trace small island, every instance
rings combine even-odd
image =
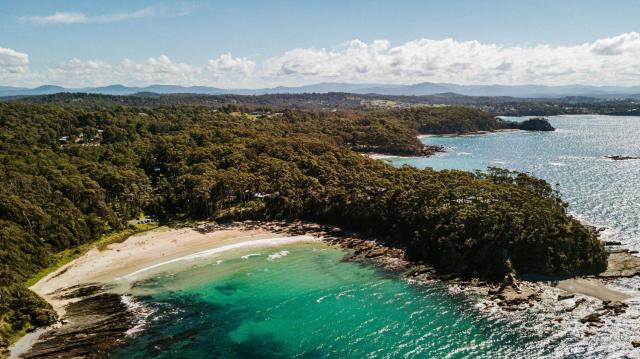
[[[543,118],[531,118],[521,122],[515,124],[515,128],[522,130],[529,131],[555,131],[555,128],[551,125],[547,119]]]

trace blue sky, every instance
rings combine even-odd
[[[111,80],[130,84],[167,83],[237,86],[287,85],[325,81],[374,82],[398,82],[443,81],[465,83],[516,83],[541,81],[547,83],[635,84],[637,80],[629,71],[630,59],[640,22],[640,1],[452,1],[293,1],[287,0],[265,1],[32,1],[0,0],[0,78],[0,85],[35,85],[46,82],[68,85],[98,85]],[[559,58],[558,66],[544,58],[570,51],[569,59],[575,62],[585,55],[581,45],[609,39],[614,42],[621,36],[625,49],[616,62],[608,53],[606,58],[590,56],[588,68],[579,68],[571,75],[572,63]],[[616,71],[616,76],[594,77],[593,73],[605,68]],[[524,57],[539,58],[540,67],[536,68]],[[91,72],[111,72],[111,76],[90,76]],[[524,75],[541,70],[542,76]],[[480,65],[471,62],[474,58],[485,62]],[[483,69],[503,71],[488,74]],[[488,47],[478,49],[472,42]],[[136,70],[143,75],[126,74]],[[442,43],[451,38],[455,43]]]

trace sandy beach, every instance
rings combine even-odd
[[[49,274],[30,288],[49,301],[61,317],[65,314],[64,306],[70,301],[51,295],[58,290],[82,284],[99,283],[110,283],[119,278],[135,280],[136,275],[163,265],[186,259],[208,256],[226,251],[249,247],[261,247],[282,245],[295,242],[317,240],[318,236],[285,234],[267,229],[239,226],[219,229],[207,232],[199,231],[193,228],[181,228],[175,229],[162,227],[130,237],[121,243],[114,243],[101,250],[94,248],[81,257]],[[622,301],[631,297],[628,293],[624,293],[608,288],[600,279],[590,279],[574,278],[556,282],[553,286],[571,293],[579,293],[603,300]]]
[[[306,235],[296,236],[273,232],[263,229],[250,229],[239,227],[217,230],[207,233],[202,233],[191,228],[174,229],[163,227],[132,236],[123,242],[111,244],[102,250],[94,248],[81,257],[51,273],[30,288],[50,302],[61,318],[64,314],[64,306],[69,302],[55,297],[51,294],[57,290],[81,284],[96,283],[108,283],[122,277],[133,276],[143,271],[168,263],[174,262],[185,257],[204,256],[245,247],[262,247],[280,245],[295,242],[317,240],[317,237]]]
[[[79,258],[49,274],[30,288],[46,299],[63,319],[67,309],[73,319],[72,311],[67,308],[76,305],[81,298],[60,296],[60,290],[80,285],[118,283],[130,284],[150,273],[146,273],[164,265],[180,261],[206,257],[233,250],[249,248],[261,248],[322,239],[326,233],[309,230],[284,232],[284,227],[275,223],[269,226],[254,226],[239,223],[224,227],[174,228],[162,227],[132,236],[120,243],[113,243],[104,248],[94,248]],[[608,288],[600,278],[572,278],[548,284],[569,293],[586,295],[603,301],[622,302],[633,297],[635,293],[627,293]],[[375,257],[374,263],[385,266],[403,256],[400,251],[389,249],[367,241],[345,238],[334,243],[342,243],[342,248],[353,250],[365,258]],[[27,335],[20,340],[12,347],[12,357],[16,357],[38,343],[41,335],[46,335],[46,329]],[[610,266],[619,272],[620,263],[625,264],[623,269],[627,270],[629,260],[625,257],[621,259],[615,256],[610,259]],[[528,302],[530,291],[524,290],[510,294],[517,303],[521,298]],[[75,317],[71,324],[86,319]],[[541,283],[540,290],[546,291],[547,286]],[[504,294],[507,302],[509,295]]]
[[[572,278],[570,279],[562,280],[557,283],[556,287],[572,294],[582,294],[605,301],[623,301],[633,297],[630,294],[615,290],[608,287],[600,280],[596,279],[580,278]]]
[[[162,227],[131,236],[123,242],[111,244],[103,248],[93,248],[77,259],[61,267],[44,277],[30,288],[49,302],[61,318],[72,319],[71,330],[74,330],[74,322],[103,318],[98,316],[78,317],[77,313],[70,318],[65,315],[69,309],[68,305],[83,299],[78,297],[59,296],[60,291],[79,285],[107,284],[117,282],[134,282],[142,273],[173,262],[205,257],[229,251],[246,248],[263,248],[307,241],[318,241],[320,237],[303,233],[291,234],[281,230],[280,225],[274,224],[268,227],[250,226],[240,223],[229,226],[212,228],[200,227],[171,228]],[[16,358],[30,350],[35,345],[41,341],[41,337],[50,332],[51,328],[43,328],[24,336],[11,347],[10,358]],[[60,328],[60,322],[52,328]]]
[[[372,159],[376,159],[383,160],[387,159],[404,158],[411,158],[407,156],[392,155],[376,153],[363,153],[362,155],[366,157],[368,157]]]
[[[464,133],[457,133],[435,134],[425,134],[417,136],[419,139],[433,137],[452,137],[471,136],[488,135],[493,134],[506,133],[519,132],[523,132],[523,130],[517,129],[499,129],[491,131],[475,131]]]

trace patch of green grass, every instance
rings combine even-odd
[[[392,100],[376,99],[372,99],[374,100],[371,100],[370,104],[375,107],[395,107],[397,104],[397,102]]]
[[[26,286],[30,287],[50,273],[70,262],[78,258],[93,248],[96,248],[101,251],[106,249],[108,245],[122,242],[131,236],[135,234],[150,230],[158,227],[158,222],[150,222],[152,223],[138,224],[131,224],[128,228],[103,235],[101,238],[95,241],[83,244],[74,248],[68,249],[54,254],[54,259],[53,264],[39,272],[28,280],[26,282]]]
[[[34,331],[36,328],[31,325],[30,323],[26,323],[24,327],[20,330],[16,331],[6,337],[11,345],[18,341],[19,339],[28,333]],[[10,329],[10,324],[3,321],[3,322],[0,323],[5,327]],[[11,333],[11,329],[7,331]]]
[[[232,112],[228,114],[235,117],[243,118],[241,119],[256,121],[254,120],[258,119],[258,116],[252,114],[241,112]]]

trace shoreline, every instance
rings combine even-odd
[[[136,275],[176,262],[211,256],[223,252],[244,248],[278,246],[304,241],[320,241],[347,251],[345,260],[365,262],[400,274],[399,278],[418,284],[439,280],[446,284],[449,290],[453,288],[471,294],[480,294],[486,302],[492,302],[506,312],[521,311],[540,301],[545,294],[562,292],[566,296],[585,295],[605,303],[610,302],[620,303],[635,296],[606,287],[602,278],[574,278],[557,281],[529,281],[516,279],[509,285],[487,282],[478,278],[465,278],[455,275],[439,274],[427,263],[406,261],[404,248],[396,247],[391,243],[356,236],[339,228],[306,223],[262,222],[235,222],[227,225],[205,224],[194,228],[188,227],[174,229],[163,227],[132,236],[120,243],[114,243],[101,250],[94,248],[79,258],[45,276],[31,288],[51,304],[61,317],[61,324],[22,338],[11,347],[13,357],[19,353],[28,353],[48,340],[48,349],[57,346],[56,340],[71,345],[64,328],[71,326],[73,334],[84,329],[78,323],[86,319],[66,315],[68,310],[87,316],[87,312],[103,310],[87,301],[95,298],[106,303],[107,311],[101,313],[105,318],[119,315],[125,323],[111,323],[103,332],[109,335],[106,347],[113,346],[137,325],[131,318],[137,316],[122,301],[122,296],[113,294],[107,287],[119,281],[126,285],[133,283]],[[56,334],[64,339],[55,338]],[[21,351],[14,355],[14,350]]]
[[[557,282],[554,287],[561,289],[570,294],[581,294],[604,301],[621,302],[634,297],[632,295],[609,288],[600,281],[592,278],[571,278],[569,279],[561,280]]]
[[[423,145],[422,152],[410,155],[397,155],[385,153],[370,152],[360,153],[363,156],[376,160],[383,160],[396,158],[399,159],[404,159],[426,157],[431,157],[440,153],[447,153],[445,146],[435,145]]]
[[[400,159],[404,158],[408,158],[423,157],[421,156],[415,155],[417,156],[408,156],[394,155],[379,153],[362,153],[362,155],[371,159],[378,160],[394,159],[398,158]]]
[[[261,229],[245,229],[240,226],[235,228],[226,228],[210,232],[199,231],[193,228],[183,228],[175,229],[162,227],[132,236],[123,242],[110,244],[103,249],[93,248],[82,256],[48,274],[29,288],[47,300],[61,317],[65,314],[64,307],[70,300],[56,298],[54,294],[61,289],[97,283],[102,284],[109,284],[120,278],[126,277],[170,263],[184,260],[197,255],[204,256],[243,247],[276,245],[302,241],[315,240],[310,236],[288,236],[280,232]]]
[[[423,144],[425,152],[423,153],[411,155],[396,155],[385,153],[378,153],[374,152],[364,153],[359,153],[366,157],[377,160],[400,159],[406,159],[424,157],[430,157],[442,153],[446,153],[447,151],[445,147],[440,145],[435,145]],[[517,129],[500,129],[492,131],[477,131],[462,133],[436,134],[422,134],[415,136],[420,140],[431,137],[453,137],[472,136],[519,132],[525,132],[525,130]]]
[[[282,236],[273,238],[255,239],[248,241],[244,241],[223,246],[209,249],[184,256],[155,264],[140,269],[121,277],[115,278],[115,280],[125,279],[129,280],[133,279],[136,275],[170,264],[194,259],[210,257],[214,255],[238,249],[257,248],[262,248],[274,246],[278,246],[305,241],[317,241],[321,239],[303,235],[301,236]],[[249,238],[250,236],[237,237],[240,239]]]
[[[172,263],[206,257],[225,252],[245,248],[266,248],[301,242],[322,240],[319,236],[292,233],[278,224],[263,226],[252,226],[241,222],[228,226],[208,226],[176,228],[161,227],[131,236],[124,241],[110,244],[103,248],[93,248],[78,258],[56,269],[39,280],[30,289],[45,299],[59,315],[59,322],[49,327],[39,329],[22,337],[9,348],[11,358],[53,355],[71,356],[98,355],[125,338],[137,326],[135,318],[138,313],[133,312],[122,296],[113,292],[115,285],[132,285],[135,275]]]
[[[431,137],[457,137],[470,136],[487,135],[504,133],[525,132],[525,130],[517,129],[506,128],[504,129],[499,129],[491,131],[475,131],[460,133],[454,133],[432,134],[422,134],[417,136],[419,139]]]

